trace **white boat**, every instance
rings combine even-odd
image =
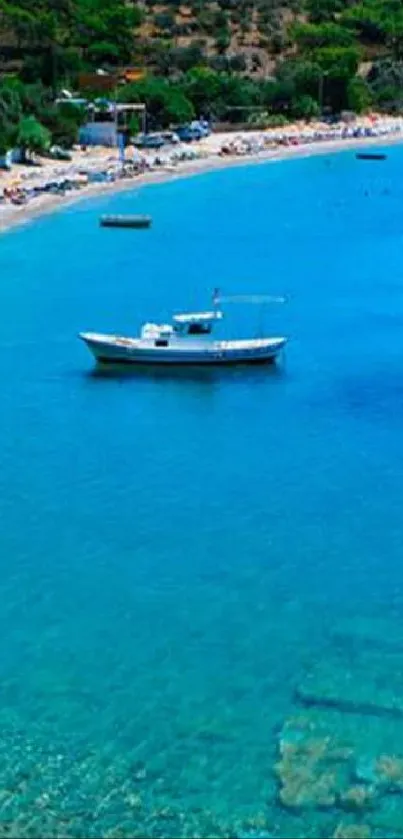
[[[215,308],[210,311],[180,314],[174,316],[171,324],[158,325],[153,323],[144,324],[138,338],[90,332],[83,332],[78,335],[91,351],[97,362],[103,364],[214,365],[273,362],[284,348],[287,341],[286,337],[259,337],[246,339],[216,340],[212,334],[224,316],[217,306],[219,301],[266,302],[280,299],[259,297],[219,298],[215,291],[214,300]]]

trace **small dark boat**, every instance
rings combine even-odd
[[[372,160],[376,161],[385,160],[387,157],[387,155],[383,153],[378,153],[362,152],[356,154],[356,159],[361,160]]]
[[[144,215],[103,215],[100,219],[100,225],[104,227],[120,228],[141,229],[149,228],[151,226],[152,220],[150,216]]]

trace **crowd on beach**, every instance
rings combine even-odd
[[[288,148],[306,147],[329,143],[344,145],[344,141],[357,142],[373,138],[385,141],[389,138],[403,136],[403,117],[381,117],[374,115],[349,122],[345,121],[332,125],[324,123],[299,123],[280,128],[234,133],[213,133],[199,142],[190,144],[167,145],[157,151],[140,151],[133,147],[126,148],[124,161],[113,149],[100,148],[76,149],[71,152],[71,161],[63,162],[42,158],[29,166],[17,165],[10,171],[0,172],[0,224],[5,222],[12,207],[23,208],[38,204],[37,198],[42,197],[41,206],[49,205],[48,196],[56,199],[74,195],[90,186],[115,185],[129,181],[152,172],[169,173],[212,167],[222,159],[247,158],[276,155]]]
[[[253,154],[272,149],[302,146],[330,142],[340,142],[373,138],[386,138],[396,134],[403,133],[403,118],[382,118],[375,115],[350,123],[345,122],[329,125],[322,123],[298,124],[290,125],[285,128],[268,130],[250,135],[244,134],[239,137],[230,138],[229,142],[223,144],[220,150],[221,155],[236,155]]]
[[[93,148],[89,150],[77,147],[71,152],[71,162],[61,165],[46,158],[38,159],[26,166],[16,165],[11,172],[0,172],[0,213],[8,204],[21,206],[40,196],[55,196],[63,197],[93,185],[106,185],[133,178],[151,171],[160,170],[172,166],[177,166],[182,162],[196,159],[200,157],[196,149],[177,149],[171,154],[169,149],[158,155],[139,154],[136,149],[128,148],[123,162],[110,148]]]

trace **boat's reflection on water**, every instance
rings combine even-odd
[[[156,382],[187,382],[199,384],[213,384],[225,381],[260,382],[269,379],[281,380],[286,374],[284,362],[276,363],[224,365],[193,365],[185,366],[157,365],[97,364],[87,375],[92,380],[146,380]]]

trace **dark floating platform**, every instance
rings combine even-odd
[[[143,215],[103,215],[100,219],[100,225],[103,227],[119,228],[138,229],[145,229],[150,227],[152,223],[152,219],[151,216]]]
[[[387,159],[387,155],[383,153],[373,153],[359,152],[361,153],[356,153],[356,159],[361,160],[379,161]]]

